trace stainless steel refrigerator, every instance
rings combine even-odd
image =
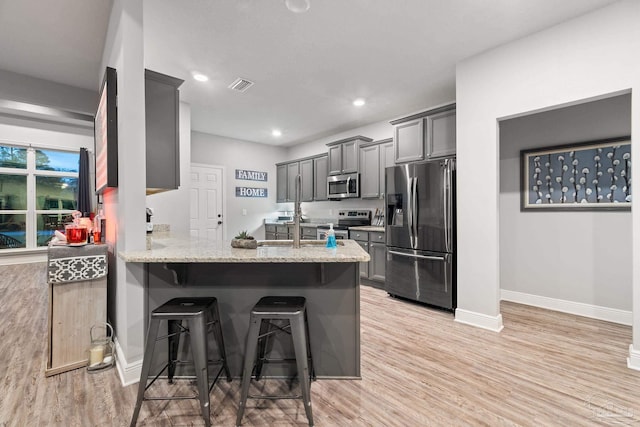
[[[456,261],[455,202],[455,158],[443,159],[386,168],[386,267],[385,290],[391,295],[406,298],[450,310],[456,308],[456,288],[455,265]]]

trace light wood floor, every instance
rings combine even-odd
[[[311,386],[315,426],[547,426],[636,425],[640,420],[640,373],[626,368],[627,348],[631,341],[630,327],[509,303],[501,304],[505,328],[500,334],[455,323],[452,315],[388,297],[383,291],[362,286],[362,381],[317,381]],[[0,267],[0,426],[128,426],[135,401],[136,385],[122,388],[115,370],[90,375],[84,368],[45,379],[47,295],[44,264]],[[307,425],[300,401],[250,401],[243,425],[280,426]],[[203,425],[196,401],[145,402],[138,425],[158,426]],[[220,382],[211,394],[213,426],[234,426],[237,407],[239,381]]]

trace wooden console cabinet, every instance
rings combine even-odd
[[[81,247],[51,246],[48,250],[48,259],[47,272],[49,291],[48,348],[45,376],[49,376],[87,366],[88,360],[88,350],[91,344],[90,329],[95,324],[105,325],[106,319],[107,283],[107,245],[89,245]]]

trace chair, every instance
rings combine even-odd
[[[152,311],[147,337],[141,375],[136,404],[130,426],[135,426],[143,400],[160,400],[199,399],[203,418],[206,426],[211,426],[209,393],[224,370],[228,382],[232,380],[227,364],[219,313],[216,298],[176,298],[169,301]],[[190,335],[190,344],[196,376],[198,393],[194,396],[145,397],[145,392],[158,378],[167,369],[169,383],[173,383],[174,376],[177,364],[186,363],[177,359],[181,336],[186,333]],[[156,342],[166,338],[168,342],[168,362],[156,376],[147,384]],[[219,359],[214,361],[208,361],[208,330],[212,332],[218,347]],[[213,363],[221,365],[211,385],[209,385],[208,365]],[[167,336],[157,337],[160,324],[163,319],[167,321],[168,332]],[[182,326],[185,321],[187,326]]]

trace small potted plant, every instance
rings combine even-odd
[[[242,231],[236,236],[232,239],[231,244],[232,248],[257,249],[257,241],[254,237],[249,235],[246,231]]]

